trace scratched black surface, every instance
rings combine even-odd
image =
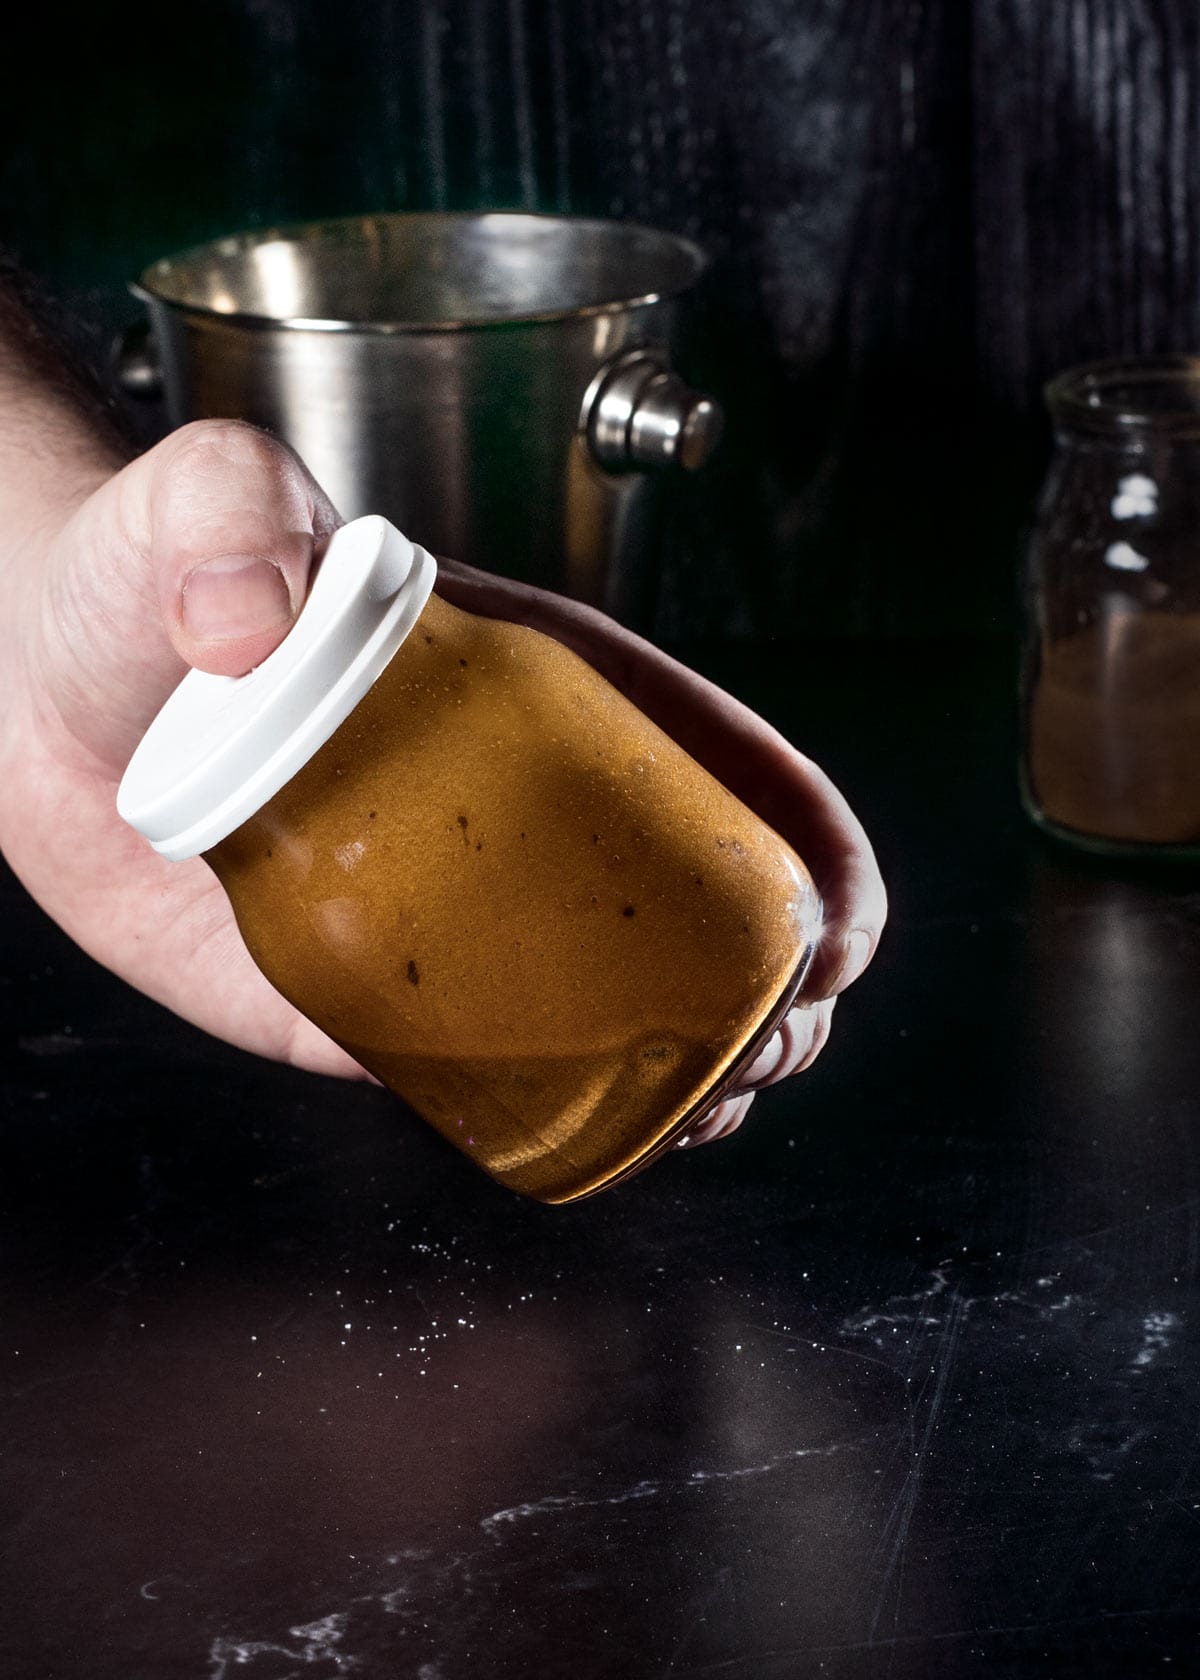
[[[268,1680],[653,1677],[928,1676],[1193,1672],[1200,1645],[1200,1453],[1198,1419],[1200,882],[1113,873],[1049,848],[1018,816],[1012,786],[1008,664],[993,652],[709,653],[702,661],[819,754],[850,789],[877,834],[896,904],[889,940],[812,1074],[762,1098],[755,1122],[731,1145],[671,1158],[620,1191],[571,1211],[540,1209],[497,1190],[380,1093],[310,1080],[213,1045],[101,974],[5,885],[0,1163],[0,1672],[9,1680]]]

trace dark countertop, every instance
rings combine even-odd
[[[212,1044],[94,968],[5,881],[0,1159],[0,1675],[12,1680],[255,1680],[719,1677],[1156,1674],[1200,1659],[1200,880],[1105,868],[1057,849],[1027,828],[1014,802],[1008,657],[992,650],[727,651],[700,661],[775,719],[843,781],[877,837],[895,908],[880,960],[845,1002],[817,1069],[766,1096],[734,1143],[672,1156],[622,1189],[570,1210],[523,1203],[492,1185],[380,1092],[309,1079]]]

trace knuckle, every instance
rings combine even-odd
[[[190,422],[173,435],[172,466],[177,470],[185,466],[189,473],[227,473],[232,469],[238,472],[278,476],[282,473],[291,476],[296,470],[295,458],[281,442],[248,422],[226,419],[212,419]]]
[[[813,1064],[826,1044],[830,1035],[833,1015],[833,999],[814,1008],[811,1012],[812,1017],[811,1034],[808,1048],[798,1063],[795,1072],[804,1072]]]
[[[881,876],[877,882],[875,897],[877,926],[880,933],[887,920],[890,906],[886,886]]]
[[[790,1073],[796,1069],[810,1048],[819,1009],[812,1005],[793,1009],[787,1019],[788,1035],[786,1052],[780,1067]]]

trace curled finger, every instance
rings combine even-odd
[[[802,1005],[791,1009],[771,1039],[747,1071],[741,1085],[742,1089],[757,1090],[776,1083],[812,1065],[827,1040],[836,999],[829,999],[813,1005]]]
[[[680,1139],[677,1147],[688,1148],[713,1142],[729,1135],[740,1126],[748,1113],[753,1101],[753,1092],[746,1092],[722,1101],[691,1128],[686,1136]]]

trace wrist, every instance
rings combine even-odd
[[[0,643],[0,687],[7,699],[0,715],[0,776],[16,773],[16,759],[28,757],[30,746],[45,739],[53,718],[53,686],[45,684],[52,634],[59,554],[67,527],[87,519],[80,511],[108,477],[107,465],[78,459],[61,475],[55,496],[39,494],[37,484],[25,483],[18,494],[6,497],[6,516],[0,536],[0,621],[6,628]]]
[[[6,516],[0,538],[0,563],[5,550],[62,525],[92,490],[124,465],[130,452],[118,409],[89,359],[82,354],[68,321],[39,285],[0,251],[0,492]]]
[[[44,552],[87,500],[125,464],[124,458],[74,417],[51,413],[43,403],[35,412],[23,412],[20,404],[0,428],[0,494],[5,512],[0,534],[0,572],[30,563],[28,557]],[[36,441],[32,447],[18,448],[11,439],[16,430]]]

